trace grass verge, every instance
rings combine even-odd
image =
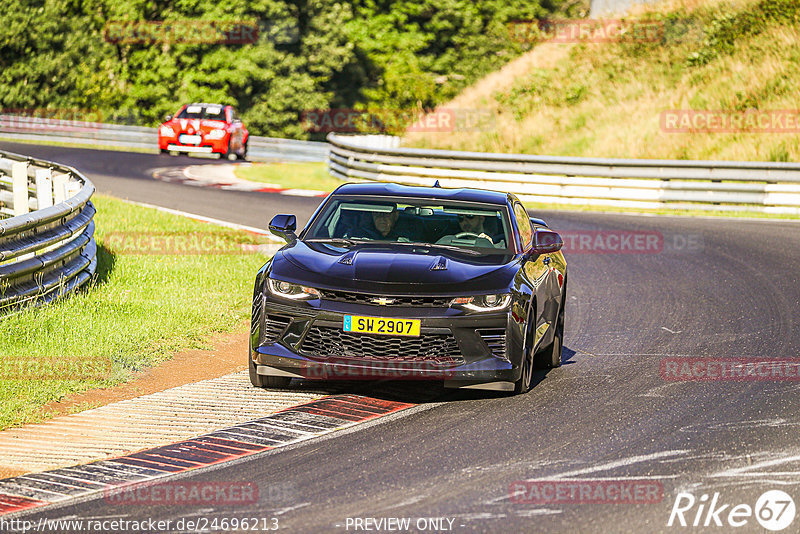
[[[97,211],[98,272],[95,280],[78,294],[43,307],[0,318],[0,429],[41,420],[48,416],[39,409],[45,404],[69,394],[117,384],[126,380],[136,371],[167,359],[171,353],[190,348],[207,348],[206,340],[214,333],[234,332],[245,328],[250,311],[253,275],[269,256],[247,246],[267,243],[264,238],[244,232],[211,225],[97,194],[93,198]]]
[[[246,180],[273,185],[280,188],[289,188],[319,190],[325,192],[329,192],[344,183],[328,174],[326,162],[284,162],[282,163],[255,163],[251,165],[237,165],[235,172],[237,177]]]
[[[664,208],[657,208],[651,209],[608,206],[589,206],[566,204],[552,204],[523,201],[524,206],[533,212],[545,211],[584,212],[634,214],[654,215],[700,217],[740,218],[753,218],[769,220],[800,220],[800,215],[788,214],[773,214],[754,211],[743,211],[699,210]]]

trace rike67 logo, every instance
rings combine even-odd
[[[696,498],[692,493],[682,492],[676,496],[667,524],[668,528],[674,525],[684,527],[724,527],[727,531],[730,527],[737,528],[750,524],[753,519],[764,528],[771,531],[782,531],[792,524],[795,518],[796,510],[795,504],[791,496],[780,490],[769,490],[762,494],[756,501],[754,506],[744,503],[736,504],[726,503],[719,493],[715,492],[710,499],[708,493]]]

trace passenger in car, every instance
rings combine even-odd
[[[400,216],[396,204],[391,204],[391,211],[379,211],[371,212],[371,217],[367,220],[367,224],[358,229],[354,229],[350,237],[361,237],[375,240],[390,241],[414,241],[414,231],[407,224],[397,223]]]

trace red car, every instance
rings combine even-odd
[[[249,133],[237,115],[233,107],[229,105],[196,103],[183,106],[174,117],[167,115],[164,123],[158,128],[160,153],[216,153],[231,160],[246,158]]]

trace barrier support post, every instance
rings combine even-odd
[[[38,203],[37,205],[37,209],[41,209],[53,206],[53,197],[52,174],[51,169],[37,169],[35,174],[36,180],[36,191]]]
[[[27,162],[14,162],[12,165],[12,192],[13,210],[14,216],[24,215],[29,212],[28,199],[28,187]]]

